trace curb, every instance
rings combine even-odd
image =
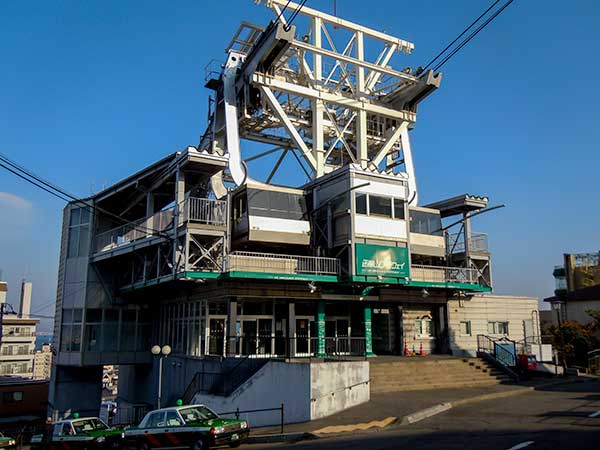
[[[297,432],[293,433],[275,434],[266,435],[262,435],[250,436],[243,442],[248,443],[270,443],[285,442],[292,443],[305,440],[313,439],[317,439],[319,437],[314,434],[310,432]]]
[[[436,415],[449,410],[453,407],[451,403],[441,403],[431,407],[423,409],[405,416],[402,419],[400,425],[407,425],[415,423],[425,419]]]

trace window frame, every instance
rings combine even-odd
[[[406,200],[397,197],[373,194],[366,192],[357,191],[354,195],[355,206],[355,214],[370,217],[382,218],[392,220],[406,220]],[[390,215],[375,213],[371,213],[371,199],[372,197],[390,200]],[[400,202],[403,206],[399,209],[402,211],[402,217],[396,217],[396,202]],[[365,212],[359,211],[359,197],[365,199]]]
[[[435,339],[435,332],[433,318],[426,315],[427,316],[418,317],[415,321],[415,335],[417,339]],[[427,333],[423,333],[424,327],[427,331]]]
[[[462,337],[471,337],[472,335],[472,324],[470,320],[463,320],[459,322],[459,335]],[[466,332],[463,332],[462,328],[462,324],[466,324]]]

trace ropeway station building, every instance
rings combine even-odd
[[[333,388],[322,383],[335,378],[341,403],[331,402],[320,411],[318,396],[307,394],[311,419],[369,399],[369,362],[383,355],[402,355],[406,353],[475,354],[477,334],[525,336],[538,332],[536,299],[504,299],[492,296],[492,270],[487,236],[472,229],[471,217],[488,207],[488,198],[466,193],[427,204],[420,203],[410,140],[420,103],[441,86],[442,74],[417,68],[398,70],[394,64],[405,66],[414,46],[406,41],[304,6],[292,25],[280,14],[286,0],[270,0],[263,3],[276,19],[263,26],[243,22],[227,49],[227,57],[219,71],[207,73],[206,86],[210,91],[209,122],[197,145],[171,154],[82,202],[73,202],[64,209],[55,332],[59,346],[53,369],[50,403],[55,412],[94,410],[100,402],[103,365],[120,365],[119,403],[130,407],[155,404],[158,380],[157,358],[149,350],[154,344],[172,347],[163,382],[163,403],[179,399],[211,402],[209,395],[226,397],[259,372],[277,404],[287,401],[276,386],[282,376],[297,386],[308,381],[310,391]],[[292,187],[274,183],[283,168],[306,175],[306,181]],[[277,157],[266,180],[253,179],[252,167],[266,157]],[[248,158],[244,147],[262,148]],[[229,389],[215,390],[214,383],[229,383]]]

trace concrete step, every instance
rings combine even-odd
[[[451,358],[445,359],[404,358],[396,360],[370,364],[371,392],[385,392],[450,388],[494,385],[513,382],[511,378],[493,365],[483,360],[476,358]]]
[[[501,384],[510,384],[507,382],[500,382],[497,380],[485,380],[471,381],[467,380],[465,381],[454,381],[434,383],[395,385],[378,386],[373,385],[371,388],[371,393],[399,392],[408,391],[424,390],[443,389],[447,389],[467,387],[474,387],[489,386]]]

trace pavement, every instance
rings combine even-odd
[[[351,408],[329,417],[309,422],[285,425],[283,434],[279,426],[258,428],[252,431],[251,442],[259,442],[296,441],[343,433],[352,433],[370,431],[380,431],[385,428],[404,425],[411,425],[429,417],[468,403],[501,398],[522,394],[540,386],[564,383],[564,379],[557,380],[544,378],[538,378],[518,384],[504,384],[472,388],[458,388],[372,394],[370,402]]]
[[[600,449],[600,381],[589,379],[570,379],[567,384],[539,386],[535,389],[525,389],[519,394],[490,400],[458,404],[447,411],[422,420],[409,426],[389,426],[373,433],[345,433],[293,444],[256,444],[243,446],[249,450],[276,449],[285,446],[295,450],[309,450],[325,448],[329,450],[380,449],[385,450],[418,448],[423,450],[436,449],[452,450],[457,449],[514,450],[526,448],[534,450],[545,449]]]

